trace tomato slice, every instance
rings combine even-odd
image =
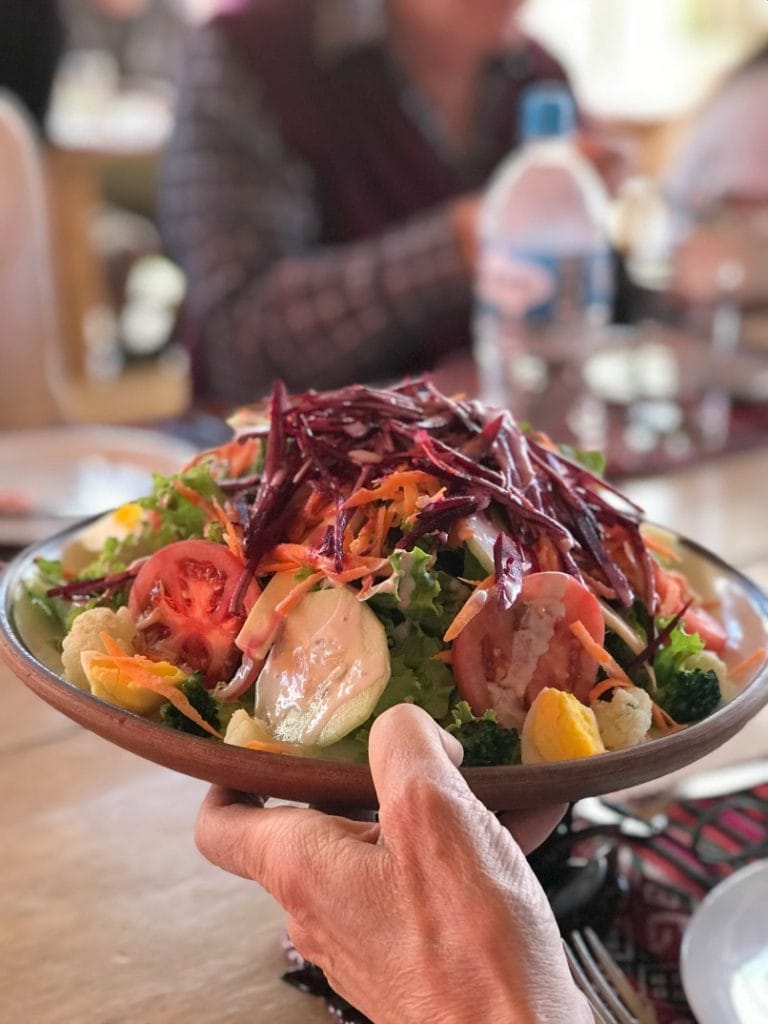
[[[706,648],[718,654],[723,651],[727,643],[727,634],[724,627],[708,612],[702,608],[690,607],[683,615],[682,622],[687,632],[699,634]]]
[[[200,671],[205,675],[205,685],[210,688],[218,682],[228,680],[239,662],[240,654],[234,641],[257,594],[256,584],[249,589],[242,611],[236,615],[231,612],[231,603],[243,570],[243,564],[223,545],[204,540],[187,540],[169,544],[148,558],[137,574],[129,595],[128,606],[137,624],[136,649],[154,660],[166,660],[189,672]]]
[[[594,640],[602,645],[604,637],[604,621],[598,600],[572,576],[556,572],[539,572],[525,576],[518,598],[509,609],[501,609],[493,589],[484,608],[472,619],[455,640],[453,648],[453,668],[459,692],[477,716],[490,709],[496,710],[499,723],[508,728],[519,728],[531,703],[542,689],[550,686],[573,694],[587,704],[588,694],[596,679],[597,665],[568,627],[575,621],[581,621]]]
[[[692,596],[686,580],[680,573],[665,569],[657,563],[654,563],[654,580],[659,601],[659,614],[673,617]],[[725,648],[727,641],[727,634],[724,627],[706,610],[695,605],[688,608],[682,616],[682,623],[687,633],[698,633],[707,649],[720,653]]]

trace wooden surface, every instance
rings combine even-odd
[[[281,911],[257,886],[228,876],[205,863],[194,848],[191,830],[206,785],[145,762],[70,723],[35,697],[4,668],[0,668],[4,728],[0,733],[0,846],[4,876],[0,888],[0,1021],[26,1024],[314,1024],[330,1020],[321,1003],[282,984]],[[724,556],[768,588],[768,532],[764,524],[768,449],[659,479],[640,481],[625,488],[647,508],[650,517],[687,535]],[[768,753],[768,716],[764,711],[748,728],[696,767]]]

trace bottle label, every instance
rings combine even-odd
[[[610,251],[607,247],[569,255],[564,255],[532,250],[511,250],[486,249],[481,259],[477,282],[477,303],[480,311],[494,314],[502,319],[524,320],[529,323],[543,325],[551,321],[566,322],[576,318],[583,320],[585,315],[599,317],[607,315],[613,295],[613,275]]]

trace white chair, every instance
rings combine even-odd
[[[58,311],[44,174],[34,130],[20,106],[10,94],[0,91],[0,428],[36,426],[57,422],[63,418],[57,394],[61,392],[63,371],[61,363],[62,351],[58,329]]]

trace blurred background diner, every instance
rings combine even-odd
[[[520,96],[531,82],[558,79],[567,83],[577,103],[579,145],[601,172],[612,193],[611,240],[619,262],[614,320],[624,325],[657,320],[711,337],[716,310],[740,336],[740,353],[764,346],[766,131],[762,131],[768,13],[759,0],[721,5],[708,0],[644,3],[579,0],[563,11],[550,0],[487,0],[471,8],[446,0],[245,2],[240,0],[35,0],[35,5],[2,4],[2,85],[22,106],[12,114],[16,132],[38,137],[30,152],[43,181],[26,212],[46,249],[49,281],[30,288],[54,295],[55,315],[23,350],[31,379],[43,364],[48,395],[37,418],[97,422],[141,422],[257,398],[280,376],[293,388],[386,379],[464,359],[468,383],[478,207],[495,169],[520,140]],[[41,315],[14,285],[14,332]],[[744,358],[749,402],[764,398],[760,366]],[[8,426],[36,419],[30,409],[16,414],[9,398],[4,418]]]

